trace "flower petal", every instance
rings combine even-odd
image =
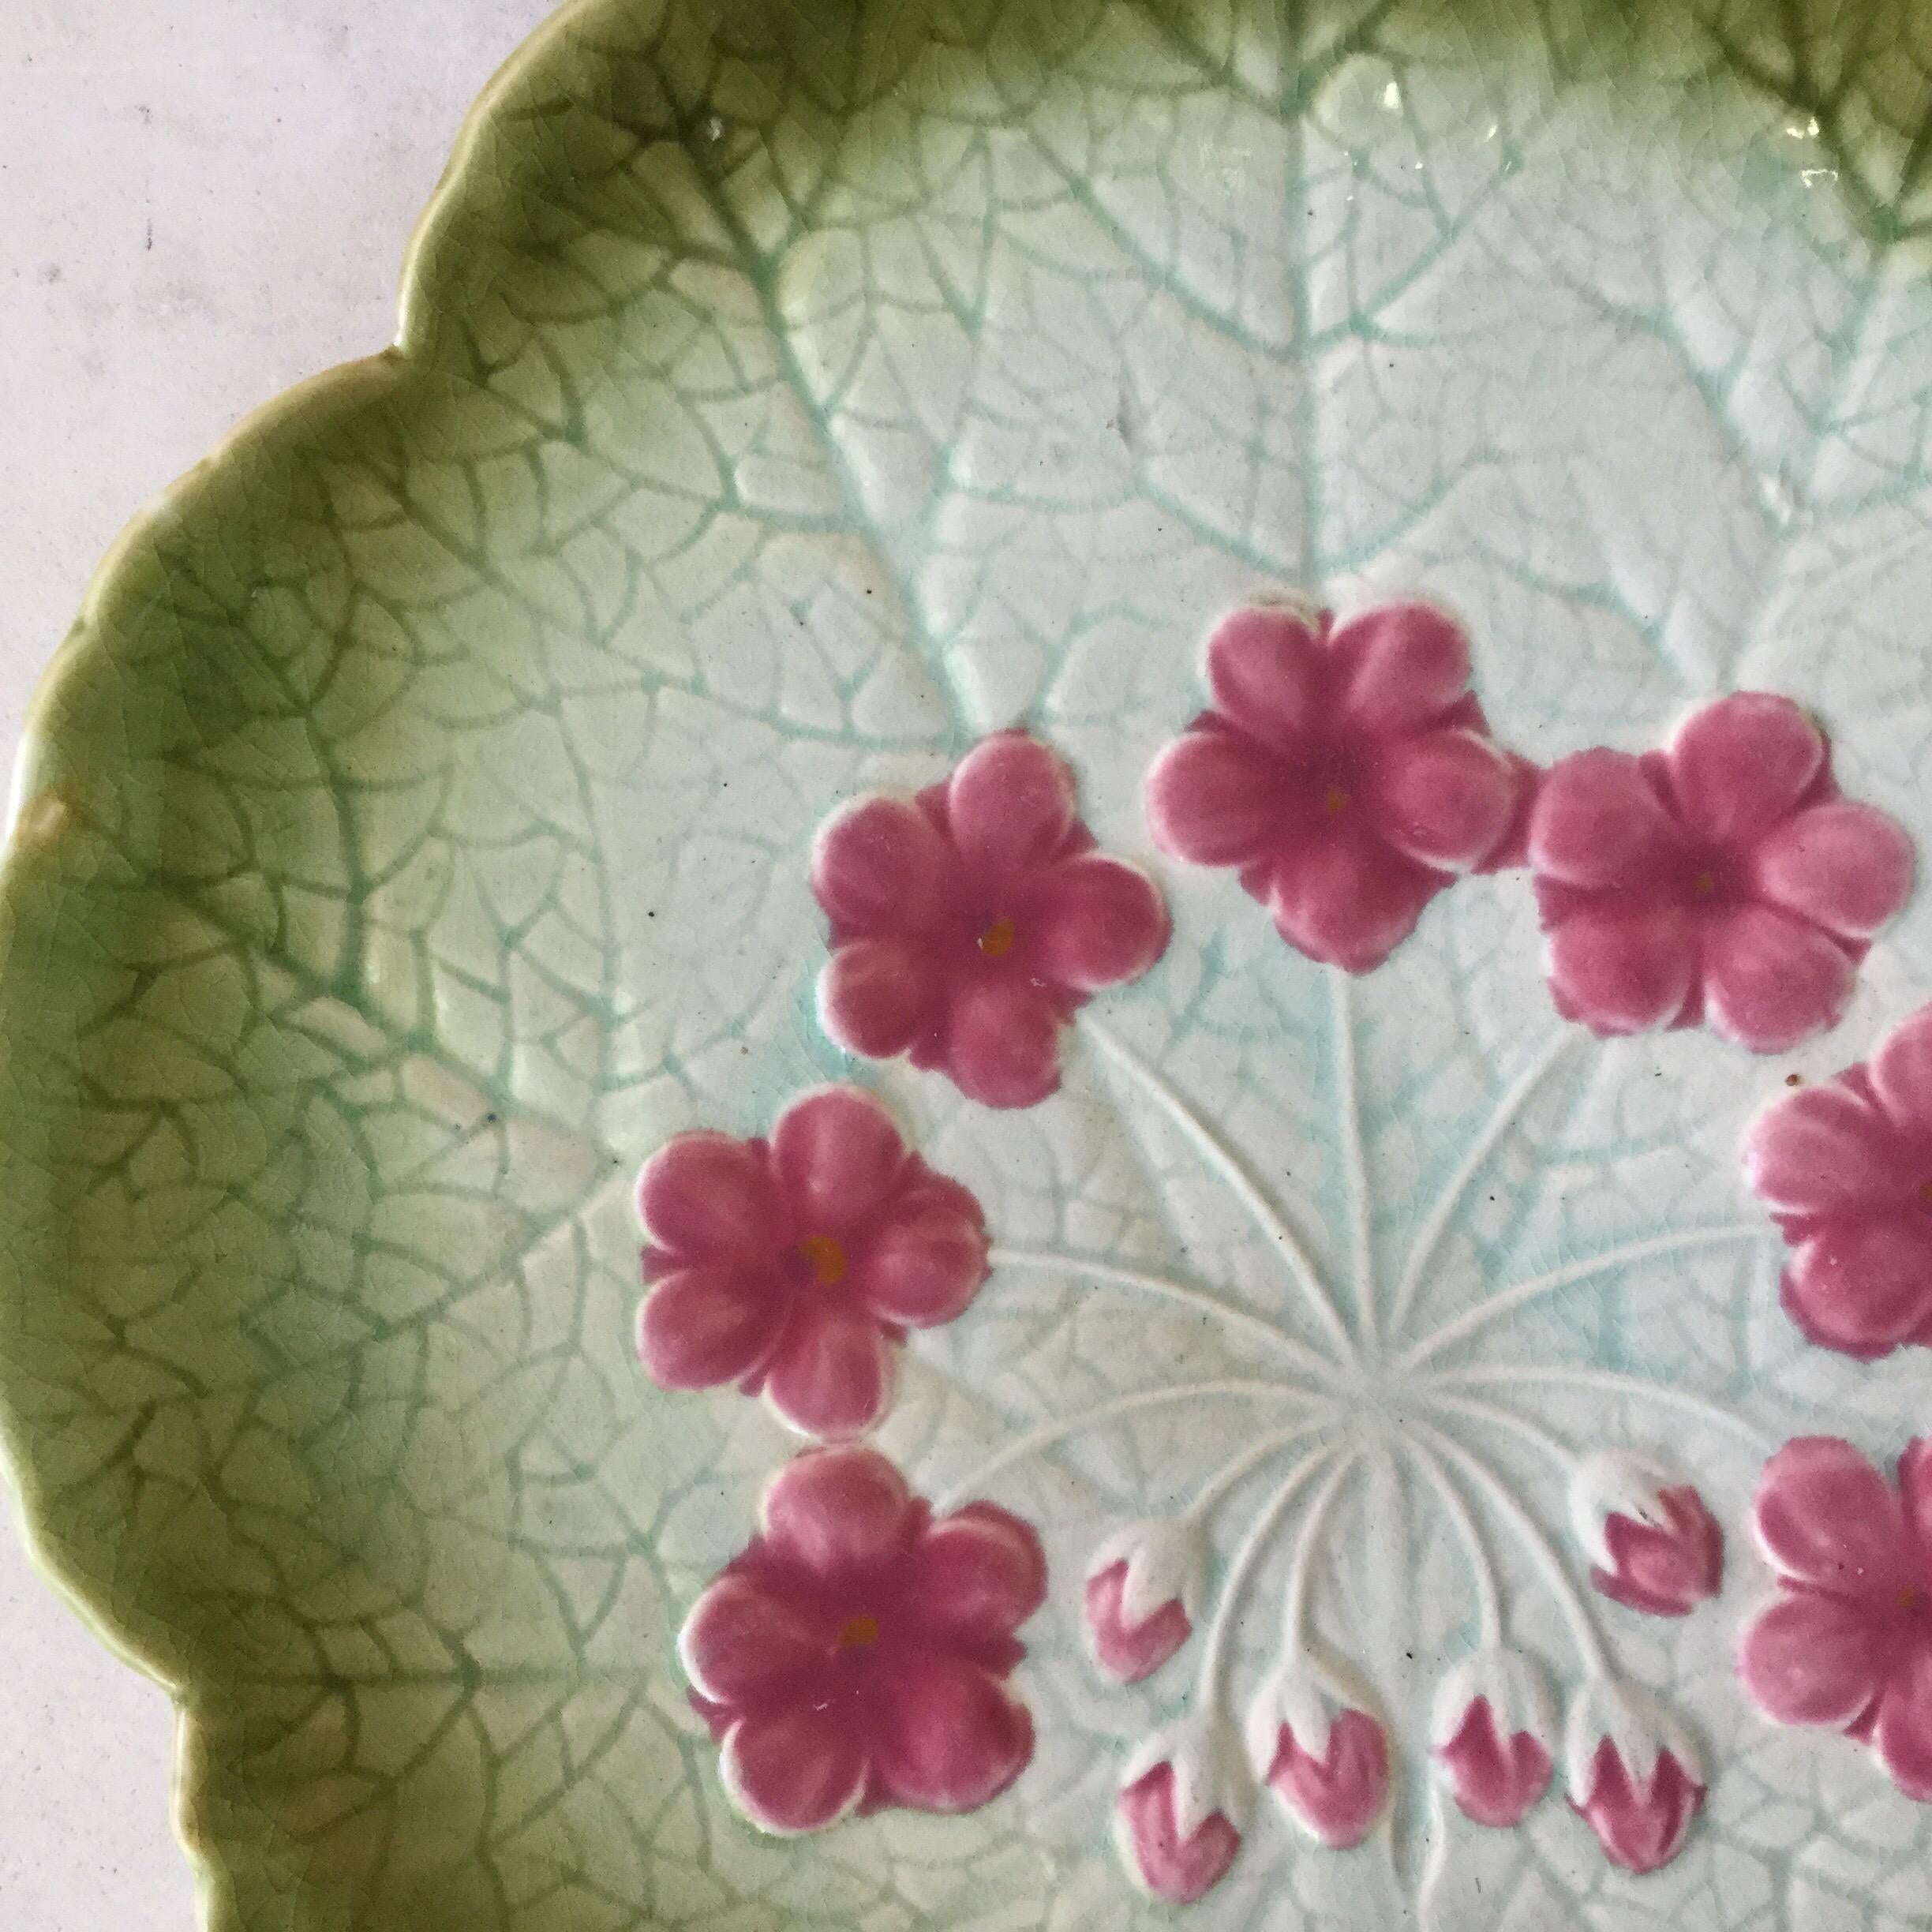
[[[1774,1720],[1787,1724],[1825,1725],[1841,1730],[1866,1708],[1878,1690],[1882,1647],[1864,1607],[1846,1598],[1810,1592],[1783,1596],[1762,1612],[1747,1630],[1739,1648],[1738,1669],[1747,1694]]]
[[[1811,1341],[1862,1358],[1874,1358],[1912,1339],[1932,1312],[1932,1227],[1917,1217],[1849,1215],[1833,1218],[1799,1248],[1784,1271],[1783,1301],[1788,1312]]]
[[[1698,961],[1694,934],[1687,917],[1672,908],[1643,912],[1582,911],[1563,920],[1549,935],[1548,969],[1552,993],[1559,1012],[1602,1035],[1635,1033],[1672,1024],[1682,1013],[1694,987]]]
[[[907,1593],[923,1628],[964,1645],[999,1646],[1040,1608],[1046,1595],[1046,1567],[1040,1539],[1032,1526],[996,1505],[975,1502],[931,1523],[914,1544],[905,1573]]]
[[[1266,1780],[1303,1826],[1321,1843],[1334,1850],[1351,1849],[1365,1838],[1387,1804],[1390,1780],[1387,1739],[1382,1725],[1365,1712],[1352,1709],[1341,1711],[1331,1726],[1325,1754],[1318,1759],[1298,1745],[1288,1726],[1282,1725]]]
[[[852,1447],[811,1451],[796,1458],[777,1473],[765,1491],[760,1516],[766,1540],[778,1553],[826,1582],[867,1578],[902,1552],[916,1522],[914,1500],[903,1477],[884,1457],[869,1449]]]
[[[1697,837],[1732,850],[1761,837],[1797,806],[1824,769],[1827,751],[1823,737],[1810,718],[1790,699],[1768,694],[1741,692],[1710,703],[1687,720],[1676,735],[1668,754],[1679,810]]]
[[[872,1058],[889,1058],[904,1052],[932,1028],[939,1007],[939,987],[931,956],[925,948],[910,938],[885,937],[855,940],[839,946],[820,975],[818,998],[820,1020],[826,1033],[845,1050]]]
[[[1892,1128],[1865,1095],[1837,1080],[1801,1089],[1764,1110],[1746,1136],[1743,1160],[1752,1188],[1774,1214],[1813,1215],[1882,1207],[1895,1202],[1910,1185]]]
[[[999,1108],[1032,1106],[1057,1090],[1060,1078],[1058,1047],[1059,1012],[1054,1001],[1027,981],[1003,977],[969,980],[955,987],[949,1005],[945,1032],[945,1065],[964,1094],[986,1106]]]
[[[1874,1091],[1887,1115],[1899,1125],[1932,1141],[1932,1005],[1921,1008],[1899,1024],[1881,1044],[1869,1062],[1869,1072]]]
[[[1693,1486],[1676,1485],[1657,1492],[1657,1503],[1661,1523],[1639,1521],[1617,1511],[1609,1515],[1603,1531],[1611,1564],[1592,1568],[1593,1586],[1604,1595],[1641,1612],[1662,1616],[1683,1616],[1718,1593],[1722,1583],[1724,1533]]]
[[[1192,1623],[1180,1599],[1170,1598],[1135,1623],[1129,1620],[1123,1604],[1129,1563],[1124,1558],[1088,1578],[1084,1593],[1085,1622],[1092,1651],[1102,1669],[1122,1683],[1135,1683],[1152,1673],[1179,1650],[1192,1634]]]
[[[1451,871],[1469,871],[1486,859],[1507,833],[1517,799],[1518,778],[1510,760],[1492,743],[1471,731],[1455,729],[1432,732],[1391,743],[1380,750],[1369,781],[1377,829],[1398,849],[1422,864]]]
[[[1766,1559],[1785,1578],[1822,1590],[1855,1598],[1895,1589],[1903,1578],[1904,1521],[1893,1487],[1866,1458],[1843,1440],[1807,1436],[1788,1442],[1772,1456],[1760,1477],[1753,1503],[1754,1531]]]
[[[1746,905],[1708,923],[1703,939],[1706,1013],[1713,1032],[1759,1053],[1783,1051],[1837,1024],[1849,1002],[1855,983],[1856,968],[1841,945],[1817,927],[1780,910]]]
[[[787,1238],[782,1211],[761,1148],[718,1133],[706,1131],[680,1134],[651,1157],[641,1172],[637,1190],[638,1211],[650,1240],[678,1261],[754,1261],[767,1257]]]
[[[1472,1701],[1460,1726],[1436,1751],[1450,1777],[1459,1809],[1472,1821],[1492,1829],[1511,1829],[1519,1823],[1547,1790],[1553,1768],[1550,1751],[1539,1738],[1520,1729],[1505,1739],[1487,1698],[1479,1697]]]
[[[1261,605],[1237,610],[1222,621],[1210,637],[1206,652],[1207,679],[1218,710],[1240,731],[1272,750],[1286,749],[1308,736],[1320,722],[1325,680],[1316,635],[1302,614],[1288,607]]]
[[[951,1183],[947,1189],[925,1188],[891,1211],[869,1234],[852,1260],[852,1292],[880,1319],[923,1328],[953,1320],[965,1309],[988,1276],[989,1242],[978,1204],[966,1190]]]
[[[676,1270],[660,1279],[643,1301],[638,1319],[637,1342],[640,1359],[654,1383],[666,1390],[695,1390],[740,1380],[754,1372],[778,1338],[783,1309],[775,1280],[751,1269],[699,1265]]]
[[[1148,971],[1164,952],[1172,932],[1165,900],[1154,882],[1139,868],[1120,859],[1095,853],[1075,859],[1051,872],[1033,918],[1038,926],[1028,960],[1036,975],[1083,994],[1130,981]]]
[[[1222,1812],[1211,1812],[1183,1840],[1178,1828],[1174,1765],[1163,1761],[1121,1792],[1118,1799],[1116,1828],[1121,1851],[1132,1874],[1154,1896],[1171,1904],[1190,1904],[1200,1899],[1225,1875],[1240,1847],[1240,1833]]]
[[[783,1421],[801,1432],[828,1440],[844,1440],[863,1433],[881,1419],[890,1398],[893,1364],[887,1339],[870,1314],[848,1306],[816,1303],[796,1309],[771,1359],[766,1381],[766,1398]]]
[[[1329,641],[1340,712],[1356,732],[1380,737],[1411,733],[1436,721],[1465,694],[1471,670],[1468,641],[1461,627],[1440,609],[1420,603],[1398,603],[1365,612],[1336,629]]]
[[[778,1119],[771,1134],[771,1165],[792,1210],[794,1235],[843,1233],[872,1212],[889,1194],[906,1164],[906,1149],[891,1116],[878,1099],[856,1088],[841,1086],[812,1092],[791,1104]]]
[[[836,930],[852,933],[889,932],[927,925],[937,916],[944,898],[951,861],[944,838],[927,814],[908,800],[869,795],[847,803],[824,822],[814,841],[811,864],[811,889]]]
[[[1919,1803],[1932,1802],[1932,1647],[1922,1643],[1908,1649],[1896,1661],[1881,1698],[1873,1740],[1885,1767],[1902,1792]]]
[[[1598,747],[1563,759],[1543,776],[1532,809],[1528,837],[1529,862],[1540,878],[1586,889],[1645,886],[1659,882],[1683,848],[1683,837],[1639,759],[1626,754]]]
[[[1923,1576],[1932,1576],[1932,1439],[1920,1437],[1909,1441],[1898,1458],[1897,1473],[1904,1514],[1915,1549],[1915,1570]]]
[[[1335,830],[1311,838],[1275,867],[1270,882],[1268,907],[1283,938],[1311,959],[1358,974],[1374,969],[1413,930],[1425,905],[1444,885],[1443,880],[1385,846],[1363,826]]]
[[[1016,731],[1000,732],[981,741],[957,767],[946,788],[949,822],[955,845],[977,875],[1002,878],[1032,871],[1060,856],[1078,824],[1073,776],[1063,759],[1028,735]]]
[[[728,1792],[746,1818],[767,1831],[792,1835],[815,1830],[835,1822],[857,1804],[867,1771],[863,1753],[844,1711],[814,1709],[808,1702],[772,1712],[753,1713],[739,1720],[727,1735],[721,1756],[721,1770]]]
[[[1858,939],[1867,939],[1897,912],[1910,893],[1915,865],[1910,837],[1896,821],[1874,807],[1844,799],[1812,806],[1785,819],[1756,848],[1750,870],[1758,892],[1765,899],[1837,934]]]
[[[909,1654],[882,1693],[873,1745],[873,1773],[888,1801],[928,1811],[955,1814],[977,1808],[1005,1789],[1032,1758],[1035,1736],[1030,1714],[991,1672],[967,1660],[934,1651]]]
[[[1277,834],[1282,813],[1282,773],[1279,766],[1252,743],[1225,730],[1200,729],[1189,731],[1162,750],[1150,769],[1145,788],[1145,808],[1150,834],[1160,849],[1182,860],[1204,866],[1230,866],[1249,863],[1267,853]]]
[[[822,1661],[828,1648],[825,1634],[802,1608],[745,1575],[728,1571],[709,1587],[695,1604],[679,1637],[679,1650],[687,1675],[701,1696],[729,1706],[773,1695],[807,1668]]]

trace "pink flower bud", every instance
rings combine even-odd
[[[1431,1728],[1431,1749],[1461,1810],[1474,1822],[1496,1828],[1518,1825],[1548,1788],[1552,1767],[1555,1715],[1541,1674],[1514,1653],[1489,1648],[1458,1664],[1445,1676],[1436,1694]]]
[[[1344,1679],[1304,1656],[1279,1666],[1258,1690],[1247,1715],[1247,1740],[1250,1765],[1310,1834],[1331,1849],[1349,1849],[1365,1839],[1382,1812],[1391,1787],[1387,1739],[1382,1724],[1363,1707],[1368,1700]]]
[[[1705,1788],[1701,1758],[1683,1728],[1646,1696],[1597,1680],[1585,1688],[1571,1715],[1565,1756],[1572,1808],[1590,1825],[1611,1863],[1639,1874],[1657,1870],[1676,1857],[1703,1801]]]
[[[1190,1636],[1204,1570],[1204,1551],[1193,1525],[1181,1518],[1136,1522],[1113,1533],[1099,1546],[1089,1565],[1085,1590],[1086,1621],[1091,1648],[1101,1668],[1122,1683],[1134,1683],[1148,1676],[1174,1654]]]
[[[1575,1534],[1593,1560],[1592,1580],[1599,1592],[1631,1608],[1657,1616],[1683,1616],[1717,1593],[1722,1583],[1723,1532],[1692,1485],[1649,1458],[1618,1451],[1592,1455],[1580,1464],[1572,1483],[1571,1506]]]
[[[1151,1894],[1171,1904],[1187,1904],[1199,1899],[1224,1876],[1238,1849],[1251,1792],[1241,1761],[1238,1740],[1223,1720],[1186,1720],[1150,1738],[1128,1762],[1118,1803],[1115,1830],[1118,1846],[1130,1874]]]

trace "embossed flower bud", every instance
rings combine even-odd
[[[1245,1729],[1249,1762],[1257,1778],[1271,1788],[1297,1822],[1316,1839],[1332,1849],[1346,1849],[1361,1842],[1382,1813],[1391,1783],[1386,1730],[1366,1708],[1369,1699],[1353,1683],[1304,1653],[1286,1659],[1262,1683],[1249,1707]]]
[[[1592,1582],[1601,1593],[1632,1608],[1660,1616],[1683,1616],[1717,1593],[1722,1583],[1723,1533],[1692,1485],[1664,1464],[1631,1451],[1593,1454],[1580,1462],[1571,1485],[1571,1507],[1574,1533],[1593,1562]]]
[[[1252,1793],[1237,1737],[1225,1719],[1194,1717],[1163,1730],[1146,1741],[1128,1762],[1118,1802],[1115,1829],[1120,1853],[1131,1875],[1152,1895],[1172,1904],[1191,1903],[1202,1896],[1223,1877],[1238,1849]]]
[[[1440,1684],[1433,1706],[1429,1743],[1439,1770],[1462,1812],[1474,1822],[1496,1827],[1515,1826],[1541,1797],[1550,1782],[1556,1733],[1556,1713],[1541,1672],[1515,1652],[1491,1646],[1453,1667]]]
[[[1190,1636],[1204,1575],[1205,1552],[1196,1527],[1184,1518],[1136,1521],[1115,1531],[1099,1545],[1089,1564],[1085,1587],[1085,1618],[1091,1649],[1101,1668],[1122,1683],[1135,1683],[1151,1673],[1177,1652]]]
[[[1572,1808],[1591,1826],[1611,1863],[1640,1874],[1667,1865],[1679,1852],[1705,1796],[1705,1780],[1701,1758],[1684,1728],[1651,1698],[1628,1688],[1597,1679],[1587,1685],[1571,1712],[1566,1747],[1566,1770]]]

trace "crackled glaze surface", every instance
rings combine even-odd
[[[1842,1022],[1793,1052],[1754,1056],[1674,980],[1638,1013],[1616,976],[1567,1004],[1592,1024],[1710,1023],[1601,1040],[1552,1005],[1536,896],[1462,763],[1459,822],[1371,939],[1166,852],[1142,812],[1147,773],[1203,712],[1200,642],[1226,612],[1294,593],[1348,616],[1421,598],[1461,620],[1481,721],[1540,768],[1597,751],[1634,762],[1727,693],[1775,693],[1829,739],[1831,786],[1926,838],[1925,741],[1926,54],[1903,5],[1812,24],[1803,10],[1120,4],[710,6],[601,0],[573,9],[495,95],[417,248],[401,354],[332,378],[258,424],[117,552],[37,717],[0,917],[8,1434],[49,1563],[185,1704],[183,1810],[218,1932],[834,1926],[1158,1924],[1129,1867],[1212,1926],[1682,1927],[1900,1932],[1932,1910],[1912,1679],[1794,1684],[1775,1641],[1803,1567],[1762,1555],[1767,1458],[1797,1438],[1848,1442],[1881,1527],[1925,1411],[1918,1301],[1886,1317],[1788,1275],[1873,1361],[1808,1338],[1779,1297],[1800,1199],[1739,1153],[1765,1103],[1872,1056],[1932,990],[1932,910],[1812,898],[1842,962],[1756,1044]],[[934,1514],[1044,1552],[1046,1602],[989,1611],[968,1686],[896,1554],[830,1593],[815,1644],[915,1702],[942,1680],[979,1699],[983,1751],[940,1765],[881,1732],[857,1756],[735,1747],[692,1614],[747,1563],[797,1438],[735,1386],[661,1390],[637,1360],[639,1166],[680,1133],[748,1144],[828,1084],[882,1098],[900,1148],[984,1213],[988,1278],[847,1327],[898,1365],[877,1451]],[[1010,1092],[841,1050],[820,1023],[829,935],[812,870],[819,828],[862,795],[914,798],[1014,726],[1065,761],[1094,848],[1155,880],[1173,923],[1101,961],[1077,949]],[[844,1241],[800,1222],[788,1288],[848,1282]],[[1861,1619],[1915,1672],[1917,1606],[1858,1601]],[[973,904],[995,965],[1020,939]]]

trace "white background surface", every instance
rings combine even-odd
[[[0,0],[0,746],[7,764],[37,672],[67,629],[99,558],[139,506],[211,448],[236,418],[323,366],[381,348],[394,329],[395,283],[406,239],[438,178],[468,104],[552,3],[530,0]],[[17,1536],[0,1528],[0,1926],[24,1932],[186,1932],[194,1922],[192,1878],[169,1828],[172,1717],[164,1694],[114,1661],[38,1578]]]

